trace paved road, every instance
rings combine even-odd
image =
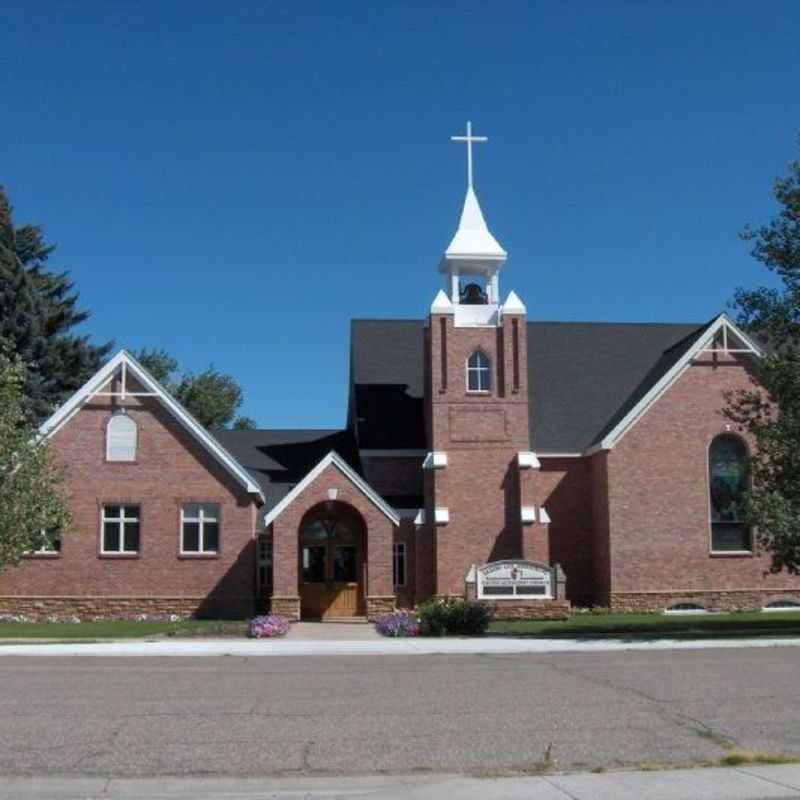
[[[280,658],[0,658],[0,774],[149,776],[369,774],[377,772],[531,770],[549,753],[560,770],[652,762],[685,762],[719,757],[725,744],[771,752],[800,754],[800,651],[795,648],[724,650],[516,656],[428,656]]]

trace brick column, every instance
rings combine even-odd
[[[368,532],[367,559],[367,594],[366,598],[368,619],[374,620],[395,609],[395,599],[393,581],[393,566],[392,559],[395,528],[391,521],[378,511],[370,509],[366,519]]]
[[[298,593],[298,533],[295,514],[287,513],[275,520],[272,527],[273,533],[273,592],[271,600],[271,612],[281,614],[291,620],[300,620],[300,599]]]

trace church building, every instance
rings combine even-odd
[[[43,537],[42,547],[0,575],[0,613],[88,618],[172,614],[241,618],[269,608],[292,619],[369,618],[434,597],[477,597],[503,616],[559,616],[573,606],[602,606],[621,611],[755,609],[800,606],[800,576],[769,573],[769,557],[757,552],[753,533],[738,516],[736,499],[747,486],[747,462],[752,443],[722,415],[726,392],[752,386],[762,352],[724,313],[700,323],[564,323],[529,320],[524,302],[514,291],[502,291],[507,254],[486,225],[472,182],[472,133],[469,124],[464,141],[468,151],[468,184],[458,228],[438,265],[443,285],[423,319],[356,319],[351,322],[348,411],[341,430],[205,430],[130,354],[121,350],[41,427],[64,469],[72,516],[70,531]],[[491,569],[515,576],[518,569],[540,570],[527,593],[509,580],[485,580]]]

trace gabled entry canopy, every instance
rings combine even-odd
[[[274,522],[281,513],[291,505],[294,501],[328,466],[332,465],[339,470],[342,474],[359,492],[385,515],[394,525],[399,525],[400,518],[397,512],[381,498],[379,494],[334,451],[330,451],[286,496],[264,516],[264,527],[267,527]]]
[[[251,494],[255,495],[261,503],[264,499],[260,487],[226,449],[176,400],[164,388],[136,359],[123,349],[116,354],[41,425],[39,431],[42,437],[49,438],[78,413],[85,403],[96,397],[115,397],[123,401],[127,398],[150,397],[157,399],[211,456],[220,463],[225,470]],[[112,379],[117,377],[120,381],[120,387],[117,391],[107,388]],[[128,377],[132,377],[143,389],[128,386]]]

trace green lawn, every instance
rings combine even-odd
[[[579,614],[564,622],[526,621],[496,621],[491,624],[489,634],[496,635],[553,638],[648,640],[660,638],[693,639],[775,637],[800,637],[800,612],[779,613],[744,613],[674,616],[651,614]],[[73,623],[0,623],[0,640],[20,639],[79,640],[90,641],[152,637],[245,637],[246,621],[184,620],[174,623],[113,621]]]
[[[0,623],[0,639],[28,639],[91,640],[136,638],[160,636],[177,637],[243,637],[246,633],[247,623],[242,621],[196,620],[185,620],[174,623],[160,622],[107,621],[95,622],[69,623],[46,622],[38,623]]]
[[[643,640],[660,638],[690,639],[752,637],[800,637],[800,612],[764,613],[738,613],[694,615],[626,614],[582,614],[571,617],[568,621],[558,622],[515,620],[511,621],[494,621],[488,632],[495,635],[559,638],[602,639],[607,638],[622,638],[628,640]]]

